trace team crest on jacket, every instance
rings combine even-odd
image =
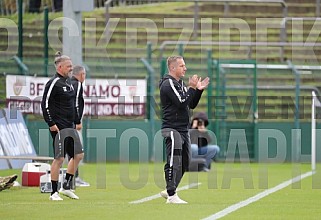
[[[63,89],[64,92],[67,92],[67,87],[64,86]]]

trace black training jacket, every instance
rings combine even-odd
[[[76,93],[71,83],[71,79],[68,77],[66,78],[57,73],[46,83],[41,105],[44,119],[48,125],[50,127],[56,124],[60,130],[66,128],[74,128],[75,112],[75,97]]]
[[[191,88],[187,89],[186,85],[184,83],[182,79],[178,81],[170,75],[166,74],[160,81],[159,85],[160,91],[160,96],[163,115],[162,116],[162,129],[167,128],[171,128],[176,130],[182,132],[188,131],[189,127],[190,119],[190,109],[194,109],[197,105],[201,97],[203,90],[200,90]]]
[[[83,89],[82,83],[75,78],[76,77],[72,77],[71,80],[71,82],[73,86],[76,93],[75,102],[75,110],[76,110],[75,114],[75,118],[74,123],[76,124],[80,124],[83,114],[84,106]]]

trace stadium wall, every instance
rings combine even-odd
[[[83,134],[85,154],[85,162],[92,163],[99,161],[118,162],[139,162],[146,162],[154,159],[154,150],[150,143],[151,137],[151,129],[148,121],[138,120],[95,120],[85,119],[83,122]],[[222,161],[244,161],[248,158],[250,161],[269,162],[289,162],[297,160],[301,162],[310,162],[311,146],[311,122],[303,122],[300,124],[301,130],[301,152],[296,151],[296,137],[294,134],[294,122],[258,122],[256,128],[256,132],[258,132],[258,137],[257,144],[253,144],[252,140],[248,140],[252,136],[246,134],[247,149],[248,155],[239,154],[240,146],[227,145],[231,139],[229,135],[226,146],[221,146],[221,151],[218,159]],[[52,144],[47,125],[42,120],[28,120],[26,123],[37,154],[43,156],[53,156]],[[162,154],[164,153],[160,146],[162,146],[162,139],[155,138],[155,144],[157,148],[155,154]],[[235,147],[234,158],[227,158],[226,153],[230,147]],[[321,161],[321,153],[320,149],[321,141],[317,140],[317,161]],[[156,134],[160,129],[160,121],[155,121],[155,128]],[[229,122],[228,127],[232,128],[241,126],[240,124]],[[242,138],[237,137],[236,145],[240,145]],[[316,133],[321,138],[321,126],[317,126],[320,130],[320,134]],[[164,156],[156,155],[157,158]],[[104,139],[107,142],[103,143]]]

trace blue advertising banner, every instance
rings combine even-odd
[[[36,156],[36,153],[28,131],[22,115],[20,111],[14,109],[12,110],[5,109],[1,110],[0,125],[0,142],[2,150],[0,153],[0,155],[2,151],[3,156]],[[31,162],[31,160],[12,159],[8,159],[9,165],[9,168],[16,169],[19,169],[23,167],[25,163]],[[2,162],[0,164],[0,169],[7,169],[8,167],[3,166]],[[0,161],[4,161],[6,160],[0,160]]]
[[[4,128],[5,127],[7,123],[4,115],[4,111],[0,111],[0,133],[3,127]],[[10,167],[9,161],[7,160],[2,159],[2,161],[0,158],[0,169],[9,169]],[[5,153],[2,146],[2,141],[1,139],[2,135],[0,135],[0,156],[5,156]]]

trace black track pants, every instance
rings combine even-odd
[[[188,168],[190,160],[191,155],[190,138],[188,132],[179,132],[172,129],[163,129],[162,134],[164,137],[166,148],[166,163],[164,167],[165,176],[166,184],[166,188],[169,194],[174,194],[185,172]]]

